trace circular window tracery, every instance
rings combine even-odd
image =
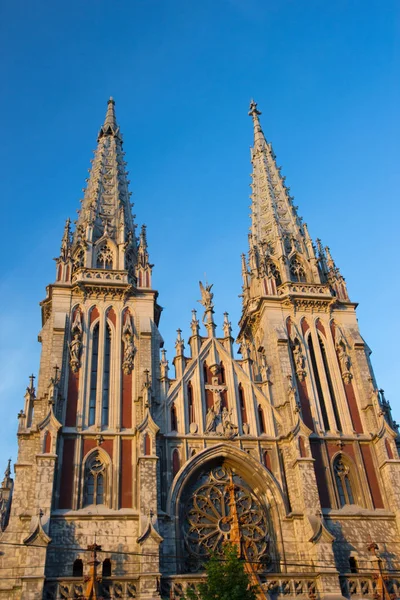
[[[185,549],[190,554],[187,561],[189,570],[198,570],[211,554],[220,552],[224,543],[236,544],[240,547],[242,556],[248,560],[261,563],[267,568],[270,562],[269,548],[270,530],[267,514],[256,496],[238,474],[228,467],[224,465],[215,468],[203,474],[192,488],[185,504],[183,524]]]

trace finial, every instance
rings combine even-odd
[[[224,337],[227,338],[231,337],[232,328],[229,320],[229,316],[228,312],[224,312],[224,316],[223,327]]]
[[[146,233],[147,227],[144,223],[141,227],[140,238],[140,239],[139,243],[141,247],[146,248],[147,248],[147,237]]]
[[[197,312],[194,308],[192,311],[192,319],[190,325],[192,333],[193,336],[197,336],[199,333],[199,322],[197,318]]]
[[[115,103],[114,98],[110,97],[107,103],[107,110],[105,120],[103,125],[100,130],[99,138],[106,134],[118,134],[118,126],[116,121],[115,110]]]
[[[248,114],[254,118],[256,118],[263,113],[257,109],[257,103],[256,103],[253,98],[250,103],[249,112]]]
[[[181,335],[182,331],[181,329],[177,329],[177,336],[175,344],[176,352],[176,356],[183,356],[184,352],[184,340],[183,340]]]

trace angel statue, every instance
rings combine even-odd
[[[211,291],[212,286],[213,288],[213,284],[210,285],[206,283],[205,288],[203,285],[201,281],[199,281],[199,284],[201,292],[202,298],[198,301],[206,308],[204,309],[209,310],[213,308],[213,304],[212,301],[213,297],[213,293]]]

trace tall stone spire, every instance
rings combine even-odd
[[[260,277],[271,275],[281,282],[289,281],[295,277],[299,280],[311,283],[320,281],[315,251],[307,230],[298,214],[288,187],[285,183],[285,178],[281,174],[281,168],[276,165],[276,158],[271,145],[265,138],[259,119],[261,112],[257,109],[257,105],[253,100],[250,105],[249,115],[252,117],[254,130],[254,144],[251,150],[252,176],[251,232],[249,238],[249,250],[250,270],[253,276]]]
[[[131,210],[128,174],[122,146],[122,138],[115,114],[115,102],[112,97],[108,101],[106,116],[98,135],[97,146],[92,163],[77,222],[72,246],[73,268],[104,268],[114,270],[127,270],[133,279],[137,256],[137,242],[135,234],[135,226]]]

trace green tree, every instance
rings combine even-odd
[[[206,581],[198,585],[196,590],[188,590],[185,600],[256,600],[256,594],[250,583],[249,575],[245,572],[243,562],[238,558],[236,546],[226,545],[223,550],[223,556],[213,554],[206,565]]]

